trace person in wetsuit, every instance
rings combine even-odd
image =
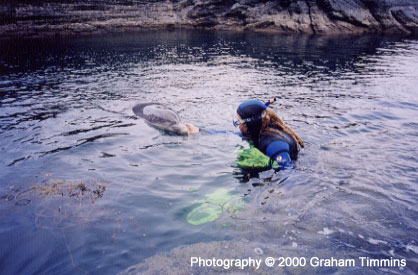
[[[237,109],[236,120],[234,120],[234,126],[238,127],[244,137],[248,138],[253,142],[254,146],[266,155],[273,161],[275,160],[282,167],[287,167],[292,165],[292,160],[296,160],[299,150],[299,146],[304,148],[304,144],[302,140],[291,128],[287,126],[273,110],[266,108],[269,104],[275,101],[275,98],[265,104],[258,100],[251,100],[243,102]]]

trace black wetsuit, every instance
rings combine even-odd
[[[277,130],[282,134],[275,133],[263,134],[260,135],[257,147],[260,151],[274,160],[280,155],[284,160],[291,163],[291,160],[297,159],[298,151],[298,147],[296,142],[291,136],[284,132],[274,127],[269,126]]]

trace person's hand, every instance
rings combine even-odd
[[[188,128],[189,134],[190,135],[194,135],[198,134],[198,133],[200,129],[192,124],[188,123],[184,123],[184,125]]]

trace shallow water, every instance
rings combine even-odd
[[[239,240],[278,245],[288,251],[302,247],[313,256],[317,250],[353,257],[388,258],[406,258],[407,267],[383,269],[369,268],[363,272],[415,273],[418,269],[418,91],[418,44],[416,40],[367,36],[359,37],[317,37],[211,32],[177,31],[158,33],[154,32],[69,39],[19,40],[1,40],[0,45],[0,265],[3,274],[54,273],[67,274],[78,272],[114,274],[149,257],[182,245],[221,240]],[[201,135],[187,138],[162,133],[134,117],[131,110],[135,103],[157,101],[170,106],[186,121],[207,129],[235,131],[231,122],[237,105],[246,99],[255,98],[266,100],[274,96],[280,98],[272,107],[305,141],[306,147],[299,155],[295,169],[276,172],[249,173],[236,167],[237,152],[247,143],[235,134]],[[245,202],[240,212],[226,211],[218,220],[200,225],[188,224],[187,215],[211,194],[221,191]],[[321,271],[334,272],[333,267]]]

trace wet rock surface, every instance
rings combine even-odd
[[[192,245],[178,247],[167,253],[159,254],[149,258],[143,262],[133,266],[120,273],[120,275],[135,274],[215,274],[220,273],[235,274],[317,274],[347,272],[360,272],[361,270],[359,266],[345,267],[325,267],[317,265],[316,259],[347,259],[351,257],[343,252],[331,252],[324,249],[313,250],[307,247],[284,247],[277,244],[261,244],[256,242],[242,241],[224,241],[220,242],[199,243]],[[237,266],[233,264],[223,266],[218,264],[210,265],[212,262],[206,262],[200,266],[197,264],[191,264],[191,257],[213,260],[236,259],[240,260],[247,259],[260,260],[259,265]],[[279,266],[282,261],[280,257],[300,258],[304,258],[307,262],[301,266]],[[264,263],[268,257],[274,258],[274,266],[268,266]],[[379,274],[370,269],[368,274]]]
[[[80,34],[111,32],[135,31],[145,29],[198,28],[212,29],[266,31],[280,33],[297,33],[320,34],[349,33],[387,33],[418,34],[418,0],[277,0],[273,1],[259,0],[110,0],[100,1],[96,0],[80,1],[49,0],[45,1],[20,0],[6,2],[0,5],[0,35],[5,36],[26,35],[24,36]]]

